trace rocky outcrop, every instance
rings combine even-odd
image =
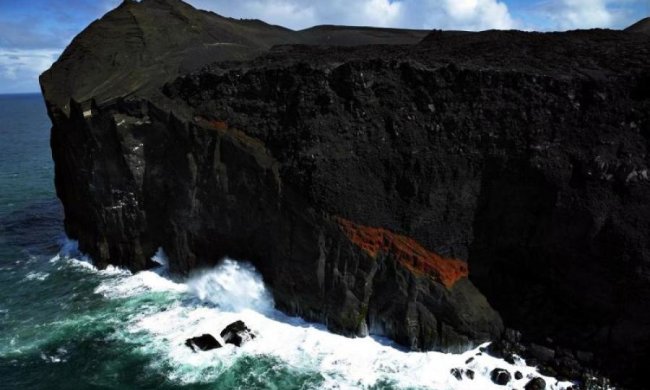
[[[223,339],[225,343],[232,344],[238,347],[255,338],[255,334],[248,328],[244,322],[240,320],[232,323],[225,327],[220,333],[221,338]]]
[[[238,21],[199,11],[175,0],[146,0],[125,3],[79,35],[41,82],[51,118],[57,192],[64,206],[66,231],[98,265],[116,264],[136,270],[147,268],[157,247],[163,247],[176,273],[214,264],[225,256],[249,260],[261,271],[281,310],[325,323],[331,330],[348,335],[381,334],[413,349],[458,349],[500,336],[503,320],[538,343],[551,337],[555,344],[594,354],[593,363],[631,384],[650,343],[648,331],[650,199],[647,150],[650,131],[650,67],[647,62],[649,38],[644,34],[596,30],[546,34],[514,32],[455,33],[433,32],[419,43],[422,32],[324,27],[296,32],[254,21]]]
[[[210,334],[203,334],[203,335],[191,338],[186,340],[185,345],[191,349],[192,351],[196,352],[197,349],[201,351],[207,351],[220,348],[223,346]]]
[[[504,369],[498,368],[495,369],[490,372],[490,375],[492,382],[498,385],[503,386],[507,385],[511,380],[511,376],[510,372]]]

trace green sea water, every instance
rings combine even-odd
[[[181,279],[166,272],[164,252],[154,258],[162,265],[157,269],[136,274],[113,268],[98,270],[77,250],[74,242],[66,239],[62,225],[63,213],[54,191],[53,166],[49,145],[49,122],[41,95],[0,95],[0,389],[425,389],[497,389],[520,388],[537,372],[520,361],[513,366],[471,349],[464,354],[422,353],[407,352],[381,338],[350,339],[329,333],[323,326],[286,316],[274,309],[273,301],[260,276],[250,264],[226,259],[214,269],[198,271],[188,278]],[[244,320],[259,336],[239,349],[230,345],[214,351],[194,353],[183,344],[187,338],[207,333],[218,335],[221,328],[236,320]],[[498,366],[521,371],[525,377],[506,386],[496,386],[489,380],[489,371]],[[475,380],[457,380],[449,371],[457,366],[475,370]],[[550,389],[560,389],[568,385],[546,377]]]
[[[129,276],[125,272],[102,273],[73,258],[74,251],[63,257],[56,255],[66,243],[62,225],[62,210],[55,194],[53,180],[53,165],[49,144],[50,123],[41,95],[0,95],[0,389],[117,389],[140,388],[212,388],[226,389],[263,387],[270,388],[307,388],[319,385],[323,378],[316,373],[292,374],[290,369],[270,370],[277,362],[274,358],[242,359],[234,369],[213,375],[209,381],[173,381],[168,375],[173,369],[150,346],[151,338],[139,333],[127,334],[128,322],[157,311],[184,297],[177,293],[143,291],[132,296],[109,298],[95,291],[104,283]]]

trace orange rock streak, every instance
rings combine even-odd
[[[401,264],[415,274],[420,275],[428,275],[449,289],[460,279],[468,276],[468,268],[466,262],[456,259],[443,257],[427,250],[412,238],[396,234],[386,229],[359,225],[342,218],[337,218],[338,223],[350,241],[367,253],[371,258],[376,258],[380,252],[393,255]]]
[[[208,122],[211,126],[217,130],[221,130],[223,131],[228,130],[229,127],[227,122],[218,120],[212,120]]]

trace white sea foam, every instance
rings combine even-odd
[[[181,383],[212,382],[243,357],[274,357],[291,369],[307,372],[319,372],[325,380],[317,388],[336,389],[355,389],[371,387],[381,381],[390,383],[399,388],[458,389],[505,389],[522,388],[533,376],[542,376],[532,367],[527,367],[520,359],[513,365],[479,352],[477,348],[462,354],[448,354],[436,352],[407,352],[393,346],[386,340],[368,337],[352,339],[330,333],[321,325],[308,323],[298,318],[286,316],[273,308],[273,301],[260,276],[250,264],[226,260],[214,269],[195,274],[184,283],[175,282],[163,276],[165,272],[147,271],[131,275],[119,275],[107,278],[95,291],[109,298],[134,297],[147,292],[166,292],[177,297],[172,304],[150,314],[136,315],[119,337],[126,341],[137,340],[143,352],[155,354],[153,369],[166,372],[170,380]],[[239,349],[230,345],[212,351],[195,353],[183,344],[187,338],[209,333],[218,338],[221,329],[237,320],[242,320],[259,336]],[[498,386],[490,381],[490,371],[496,367],[508,369],[512,373],[520,370],[524,379],[511,381],[508,386]],[[449,373],[452,368],[472,369],[475,373],[474,380],[464,378],[461,382]],[[550,389],[562,389],[572,385],[568,382],[558,383],[554,378],[544,377]],[[465,363],[472,356],[473,362]]]
[[[153,260],[162,265],[156,270],[133,273],[115,268],[99,271],[80,253],[74,242],[65,242],[65,251],[51,260],[100,275],[103,280],[94,291],[109,299],[137,299],[151,293],[164,294],[167,298],[157,307],[139,310],[137,305],[131,320],[113,336],[132,344],[143,352],[154,356],[151,369],[165,373],[170,380],[183,384],[213,382],[243,357],[274,357],[290,370],[319,373],[325,380],[316,387],[327,389],[354,389],[367,388],[380,383],[389,383],[396,388],[418,388],[444,390],[481,390],[522,388],[532,377],[541,376],[533,367],[529,367],[520,359],[511,364],[479,352],[478,348],[459,354],[448,354],[436,352],[407,352],[391,345],[388,340],[369,337],[352,339],[330,333],[321,325],[308,323],[299,318],[289,317],[274,309],[273,300],[261,277],[251,265],[226,259],[214,269],[196,273],[182,283],[174,280],[168,276],[166,255],[160,249]],[[219,333],[226,325],[241,319],[258,335],[255,339],[238,348],[228,344],[217,350],[195,353],[185,345],[186,339],[208,333],[219,339]],[[496,367],[521,372],[524,379],[513,380],[506,386],[496,386],[490,379],[490,372]],[[475,374],[474,381],[467,378],[460,381],[450,374],[452,368],[472,369]],[[564,389],[572,384],[542,376],[546,381],[548,389]],[[45,357],[54,363],[64,353]]]
[[[132,275],[116,274],[119,276],[128,276],[121,278],[114,278],[108,279],[103,282],[95,289],[95,293],[103,295],[109,298],[125,298],[135,296],[147,292],[172,292],[181,293],[187,291],[187,285],[176,283],[162,276],[154,271],[143,271]]]
[[[46,280],[49,276],[49,273],[41,272],[37,272],[31,271],[33,272],[29,272],[25,277],[25,280],[27,280],[34,281],[32,280],[42,281]]]
[[[60,242],[61,249],[57,255],[50,259],[50,263],[64,263],[64,266],[69,266],[86,271],[108,276],[112,275],[127,276],[132,275],[130,271],[112,265],[108,265],[105,269],[99,270],[92,262],[91,258],[79,250],[77,241],[66,238]]]
[[[40,355],[41,359],[49,363],[57,363],[66,362],[67,360],[67,351],[65,348],[61,347],[57,349],[56,353],[52,354],[47,354],[43,352],[42,351]]]

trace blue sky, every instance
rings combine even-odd
[[[226,16],[245,18],[255,18],[297,29],[319,24],[371,25],[409,28],[483,30],[492,28],[538,30],[544,31],[599,27],[606,28],[622,28],[650,14],[650,0],[189,0],[195,7],[211,10]],[[75,35],[91,22],[119,4],[122,0],[0,0],[0,93],[38,92],[38,75],[49,67]]]

